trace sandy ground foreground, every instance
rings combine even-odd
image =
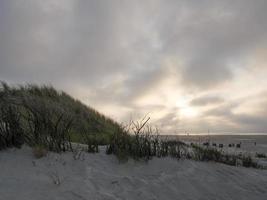
[[[218,199],[267,200],[267,170],[261,170],[227,166],[222,164],[190,161],[179,161],[169,158],[160,159],[156,158],[146,163],[130,161],[124,164],[119,164],[116,158],[112,156],[108,156],[103,153],[95,154],[85,154],[76,160],[73,157],[73,153],[66,153],[61,155],[50,153],[47,157],[39,159],[35,159],[32,155],[31,149],[24,147],[21,149],[11,149],[0,152],[0,200],[92,200],[97,199],[101,200],[122,199],[163,199],[192,199],[197,200]]]

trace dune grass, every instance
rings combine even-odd
[[[192,159],[200,161],[212,161],[232,165],[239,163],[246,167],[259,167],[250,156],[245,156],[227,155],[215,148],[199,146],[194,144],[188,145],[178,140],[172,139],[173,140],[165,139],[159,136],[158,130],[149,125],[149,116],[137,122],[132,121],[127,125],[123,126],[108,118],[91,108],[72,98],[67,94],[63,92],[59,92],[52,87],[31,85],[11,87],[2,82],[0,89],[0,150],[11,147],[20,147],[23,143],[33,147],[33,154],[38,158],[46,155],[47,151],[62,152],[69,151],[73,151],[73,142],[85,144],[87,146],[86,151],[90,153],[95,153],[99,151],[99,145],[106,145],[106,153],[115,155],[121,162],[126,161],[130,158],[137,160],[143,160],[147,161],[155,157],[165,157],[169,156],[178,159]],[[257,156],[262,158],[262,155]]]
[[[240,166],[257,168],[261,168],[262,167],[256,163],[251,157],[250,155],[237,155],[227,154],[223,152],[222,151],[212,147],[205,147],[194,144],[190,145],[193,149],[192,158],[196,160],[203,161],[212,161],[222,163],[233,166]]]
[[[261,158],[267,158],[267,155],[263,153],[256,153],[256,157]]]
[[[72,150],[72,142],[84,143],[88,145],[88,151],[97,151],[98,148],[91,146],[97,144],[107,144],[108,140],[115,130],[120,129],[120,125],[111,119],[103,115],[91,108],[74,99],[64,92],[60,92],[49,86],[42,86],[30,85],[11,87],[5,83],[0,84],[0,149],[11,147],[18,147],[25,143],[31,146],[42,146],[51,151],[59,152]]]
[[[106,150],[107,154],[115,154],[119,160],[127,160],[128,158],[132,158],[136,160],[148,160],[154,157],[162,157],[171,156],[179,159],[187,156],[187,150],[184,143],[177,140],[171,140],[173,141],[165,140],[161,139],[158,134],[157,129],[153,129],[152,127],[147,124],[150,118],[141,120],[140,122],[132,122],[128,125],[124,126],[122,130],[118,130],[113,136]]]

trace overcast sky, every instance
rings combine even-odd
[[[63,90],[98,110],[120,122],[136,119],[148,114],[152,119],[151,123],[158,126],[163,133],[178,133],[186,130],[192,133],[209,131],[214,132],[267,132],[267,0],[261,0],[151,0],[122,1],[112,0],[108,1],[60,0],[0,0],[0,80],[13,84],[30,83],[51,84],[58,89]]]

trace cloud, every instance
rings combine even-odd
[[[212,104],[218,104],[224,102],[224,99],[220,97],[216,96],[205,96],[197,98],[196,98],[191,101],[190,104],[193,106],[204,106]]]
[[[229,1],[204,1],[200,2],[192,1],[177,1],[172,4],[168,4],[165,14],[164,20],[160,31],[163,45],[163,50],[168,54],[179,55],[183,55],[184,62],[186,66],[182,71],[183,83],[189,85],[199,88],[203,88],[213,87],[221,83],[233,78],[233,70],[232,65],[240,61],[256,47],[266,40],[267,27],[264,22],[267,15],[264,10],[267,6],[267,1],[258,1],[252,3],[251,1],[237,1],[233,3]]]
[[[244,98],[240,106],[240,99],[235,102],[228,102],[218,106],[214,108],[209,109],[208,111],[204,112],[202,117],[212,119],[209,121],[214,121],[222,124],[216,127],[212,128],[217,131],[221,129],[225,131],[234,132],[253,133],[257,132],[259,133],[266,132],[267,128],[267,120],[265,116],[267,115],[266,92],[263,92],[254,97],[261,99],[263,99],[255,105],[253,101],[249,98]],[[253,106],[251,112],[236,112],[235,109],[241,106]]]
[[[122,120],[133,112],[140,113],[155,112],[169,130],[175,129],[176,121],[168,120],[172,114],[182,124],[184,120],[179,115],[175,105],[179,98],[193,99],[188,105],[198,109],[206,123],[201,119],[191,120],[192,126],[204,129],[209,126],[220,129],[225,129],[216,119],[221,118],[230,123],[229,128],[242,128],[246,120],[254,123],[246,123],[248,128],[252,130],[257,124],[254,119],[261,116],[259,111],[252,110],[248,117],[238,115],[233,111],[244,104],[245,100],[241,99],[234,108],[219,111],[221,106],[231,101],[240,93],[253,92],[264,85],[264,71],[258,72],[265,66],[264,57],[267,47],[267,11],[267,1],[261,0],[252,1],[248,0],[227,1],[211,0],[198,1],[194,0],[163,1],[165,0],[127,2],[116,0],[105,2],[98,1],[64,0],[53,1],[30,0],[24,1],[16,0],[12,1],[0,1],[0,79],[13,83],[23,83],[28,82],[52,84],[104,112]],[[218,106],[217,110],[200,110],[209,105]],[[248,75],[244,76],[243,71],[253,68]],[[252,80],[261,84],[247,84]],[[117,111],[121,108],[122,112]],[[245,87],[250,89],[246,91]]]

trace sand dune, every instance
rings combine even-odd
[[[72,153],[66,153],[62,155],[51,153],[46,157],[36,160],[32,155],[31,149],[25,146],[21,149],[11,149],[0,152],[0,200],[54,200],[72,200],[99,199],[103,200],[120,199],[193,199],[246,199],[265,200],[267,195],[267,170],[250,169],[241,167],[233,167],[215,163],[209,163],[184,160],[177,161],[171,158],[155,158],[147,163],[131,161],[120,165],[115,157],[106,155],[103,151],[97,154],[83,154],[79,159],[75,160]]]

